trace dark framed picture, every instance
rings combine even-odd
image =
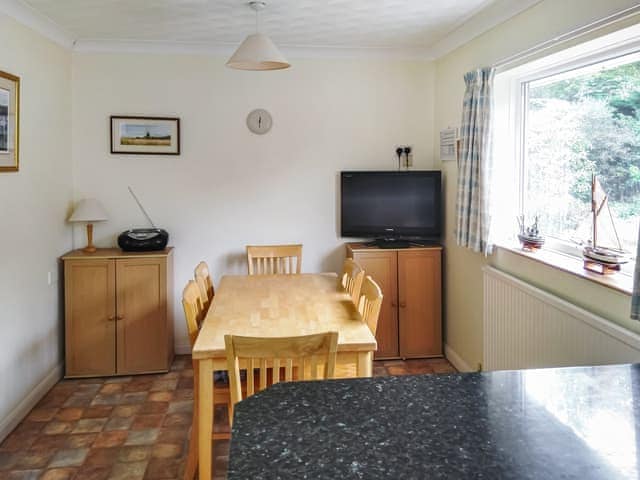
[[[19,118],[20,96],[20,78],[14,75],[0,71],[0,172],[15,172],[19,170]]]
[[[111,154],[166,155],[180,155],[180,119],[173,117],[149,117],[127,116],[110,116]]]

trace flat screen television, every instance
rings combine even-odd
[[[341,175],[341,233],[343,237],[374,238],[391,243],[400,240],[438,240],[441,234],[441,171],[343,171]]]

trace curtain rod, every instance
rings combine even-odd
[[[502,67],[516,61],[524,59],[536,54],[544,51],[560,43],[575,39],[587,34],[624,20],[640,13],[640,3],[596,21],[580,27],[533,46],[515,54],[508,56],[493,64],[494,68]]]

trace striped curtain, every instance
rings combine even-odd
[[[464,77],[466,88],[464,96],[460,138],[460,151],[458,165],[457,202],[456,206],[457,216],[456,234],[457,244],[485,254],[490,253],[491,247],[488,240],[490,223],[489,206],[491,163],[491,125],[493,105],[493,86],[494,68],[490,67],[468,72]]]
[[[639,236],[637,248],[636,262],[635,266],[633,288],[631,300],[631,311],[630,318],[636,320],[640,320],[640,232]]]

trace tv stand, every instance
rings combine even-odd
[[[368,243],[369,246],[374,246],[381,249],[403,249],[408,248],[412,245],[408,240],[388,238],[379,238]]]

